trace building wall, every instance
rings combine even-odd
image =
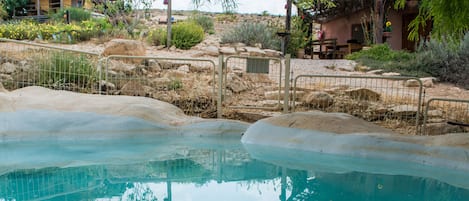
[[[392,24],[392,28],[391,37],[387,39],[387,43],[389,43],[392,49],[398,50],[402,49],[402,44],[403,36],[402,32],[403,27],[402,22],[403,22],[402,18],[402,14],[401,14],[394,10],[390,10],[388,15],[388,19]]]
[[[361,24],[361,19],[364,17],[369,20],[370,16],[370,11],[366,9],[347,16],[338,18],[323,24],[322,29],[324,32],[326,38],[337,38],[337,44],[345,44],[348,40],[352,39],[352,24]],[[387,43],[389,43],[392,49],[398,50],[402,48],[402,15],[396,11],[391,9],[388,15],[388,20],[390,20],[392,24],[392,30],[391,37],[387,39]]]

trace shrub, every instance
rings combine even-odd
[[[68,53],[55,52],[44,58],[40,58],[39,62],[40,72],[40,76],[38,84],[48,86],[60,86],[72,84],[76,85],[78,87],[90,87],[97,78],[96,71],[89,60],[83,55],[76,56],[76,54]]]
[[[156,29],[149,32],[147,39],[148,42],[153,45],[157,46],[162,45],[166,45],[167,39],[167,32],[165,29],[159,28],[161,29]]]
[[[172,44],[176,46],[177,48],[182,49],[189,49],[199,43],[204,39],[204,32],[203,28],[199,25],[192,22],[182,22],[174,25],[172,29],[172,37],[171,35]]]
[[[224,33],[221,40],[224,43],[236,43],[238,42],[246,44],[246,45],[255,46],[255,44],[260,43],[263,48],[275,49],[278,50],[280,46],[280,41],[276,35],[274,30],[263,23],[254,23],[244,22],[237,25],[229,31]]]
[[[11,21],[8,23],[0,25],[0,35],[6,38],[20,40],[33,40],[37,38],[45,40],[52,40],[56,42],[61,42],[72,43],[78,41],[88,40],[92,37],[101,35],[105,29],[109,29],[109,24],[104,21],[97,21],[93,20],[85,21],[79,24],[74,23],[70,24],[39,24],[33,21],[26,21]]]
[[[414,68],[424,71],[433,76],[438,78],[442,81],[456,84],[466,89],[469,89],[469,32],[465,36],[457,46],[454,46],[455,42],[443,40],[442,41],[432,40],[425,44],[421,44],[417,56]]]
[[[364,50],[347,55],[346,59],[354,60],[361,64],[369,67],[373,69],[381,69],[390,72],[398,72],[403,75],[410,76],[415,76],[419,77],[424,76],[428,76],[427,72],[419,70],[413,67],[415,62],[415,58],[416,54],[405,51],[396,51],[391,49],[388,44],[380,44],[372,46],[369,50]]]
[[[91,19],[91,14],[89,11],[82,9],[84,8],[71,7],[70,8],[62,9],[57,12],[50,15],[50,18],[55,21],[60,22],[66,22],[65,15],[67,10],[68,11],[69,11],[70,16],[70,20],[76,22],[80,22]]]
[[[202,15],[196,15],[192,17],[191,17],[190,21],[191,20],[202,27],[203,28],[205,33],[214,33],[214,23],[212,18],[208,16]]]

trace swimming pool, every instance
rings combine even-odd
[[[467,200],[469,193],[468,154],[467,149],[456,146],[427,146],[428,141],[411,138],[420,144],[404,140],[390,141],[382,135],[347,134],[338,136],[309,130],[301,130],[271,125],[261,122],[252,125],[224,120],[208,120],[185,116],[174,106],[154,100],[134,97],[112,97],[76,94],[35,88],[27,88],[8,94],[0,94],[0,201],[27,200],[199,200],[207,201],[220,200],[252,201],[293,200],[448,200]],[[310,124],[311,118],[304,118],[296,114],[296,119],[287,115],[281,117],[298,123],[299,116]],[[363,123],[351,122],[354,127]],[[318,114],[308,114],[322,119]],[[457,145],[466,143],[455,140]],[[288,126],[291,122],[281,120]],[[344,119],[340,115],[333,118]]]
[[[459,178],[446,178],[446,182],[431,177],[435,174],[444,170],[421,167],[417,164],[400,165],[393,162],[384,165],[392,165],[396,175],[375,171],[370,167],[368,172],[353,171],[354,167],[365,166],[367,161],[349,159],[344,160],[337,156],[319,154],[288,150],[288,152],[297,152],[297,157],[287,161],[276,153],[283,152],[277,148],[261,147],[256,153],[271,153],[279,157],[262,156],[248,153],[253,147],[244,147],[240,142],[238,137],[195,137],[167,136],[159,138],[145,138],[136,133],[134,138],[123,140],[107,140],[57,141],[20,143],[14,142],[4,143],[0,149],[4,155],[13,155],[17,168],[13,168],[11,160],[9,168],[4,168],[0,176],[0,200],[183,200],[244,200],[248,201],[275,200],[432,200],[466,200],[469,196],[469,189],[458,181],[467,180],[467,176],[456,172],[448,173],[448,177],[459,175]],[[428,173],[428,177],[415,175],[412,167]],[[386,161],[373,161],[377,163],[386,163]],[[34,155],[41,157],[30,157]]]

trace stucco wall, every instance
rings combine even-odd
[[[370,10],[363,10],[352,15],[338,18],[323,24],[322,29],[325,33],[325,38],[337,38],[338,44],[346,44],[347,40],[352,39],[352,24],[361,24],[361,19],[365,16],[368,20],[370,15]],[[386,40],[394,50],[402,49],[402,16],[397,11],[393,10],[389,10],[388,18],[392,23],[392,37]]]

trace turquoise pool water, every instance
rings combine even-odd
[[[239,137],[176,137],[163,136],[150,138],[146,135],[137,135],[126,139],[90,139],[63,141],[48,140],[25,142],[3,142],[0,148],[0,201],[13,200],[98,200],[102,201],[106,200],[215,201],[250,201],[301,200],[333,200],[360,201],[364,200],[395,201],[447,200],[448,201],[469,200],[469,189],[464,183],[468,178],[467,174],[455,172],[436,176],[440,171],[452,171],[395,162],[381,162],[386,166],[391,166],[395,173],[380,172],[380,168],[356,168],[366,167],[369,162],[351,159],[343,160],[334,156],[320,155],[290,150],[296,156],[288,160],[280,156],[287,151],[266,147],[260,153],[274,153],[273,156],[248,153],[253,149],[248,149],[239,142]]]

